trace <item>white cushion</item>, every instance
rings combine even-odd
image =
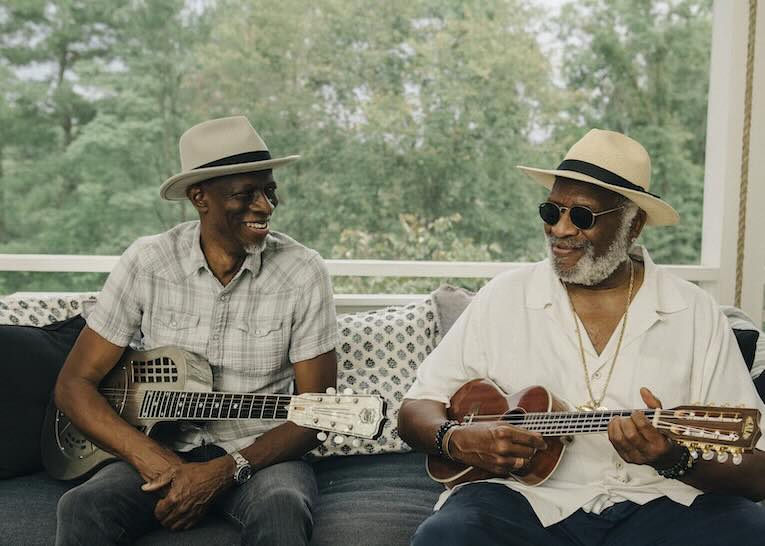
[[[435,346],[436,337],[434,305],[429,298],[421,302],[369,312],[339,315],[337,319],[340,339],[337,349],[338,359],[338,393],[349,387],[356,392],[367,391],[371,394],[380,394],[387,402],[387,420],[380,436],[375,440],[363,440],[361,446],[354,447],[349,439],[339,447],[329,440],[311,452],[311,456],[320,457],[343,455],[372,454],[411,451],[410,447],[400,439],[397,429],[397,419],[402,400],[415,379],[417,368]]]

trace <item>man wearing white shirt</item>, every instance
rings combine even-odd
[[[765,540],[765,509],[753,501],[765,498],[765,439],[758,440],[755,451],[722,464],[699,456],[662,435],[641,410],[610,420],[607,434],[576,435],[550,476],[535,487],[509,476],[529,468],[534,455],[560,440],[498,421],[467,425],[447,419],[451,398],[468,380],[487,378],[508,394],[541,384],[572,408],[584,411],[647,407],[652,409],[694,403],[744,405],[765,412],[726,321],[716,302],[706,292],[656,267],[645,248],[633,246],[644,225],[675,224],[679,217],[671,206],[650,192],[650,157],[639,143],[618,133],[593,129],[574,145],[556,170],[521,168],[527,175],[552,190],[540,209],[548,244],[549,259],[524,269],[499,275],[483,288],[420,369],[398,417],[402,439],[423,452],[486,472],[487,479],[462,483],[444,492],[435,513],[422,524],[413,538],[414,546],[473,544],[489,545],[640,544],[762,544]]]

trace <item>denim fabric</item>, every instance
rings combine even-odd
[[[309,543],[313,524],[312,510],[318,495],[315,477],[310,466],[301,461],[290,461],[270,466],[259,471],[244,485],[230,488],[218,497],[211,507],[211,512],[218,513],[241,528],[243,545],[295,546]],[[56,544],[60,546],[87,545],[128,544],[159,526],[153,514],[154,506],[159,498],[157,494],[143,492],[140,488],[143,481],[131,466],[123,462],[117,462],[106,466],[85,483],[68,491],[59,500],[57,513],[58,521]],[[222,452],[217,446],[204,446],[184,455],[190,461],[199,462],[220,456]]]
[[[634,546],[692,544],[696,546],[717,546],[731,544],[742,546],[757,546],[765,543],[765,508],[742,497],[708,494],[699,496],[689,508],[662,497],[641,506],[631,502],[618,503],[597,516],[579,510],[564,520],[547,528],[543,527],[525,497],[501,484],[477,483],[462,487],[452,494],[440,510],[423,522],[417,530],[412,541],[412,546],[542,546]]]

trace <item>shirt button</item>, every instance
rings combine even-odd
[[[220,336],[217,334],[215,334],[212,336],[214,340],[218,340]]]
[[[225,302],[227,299],[228,298],[227,295],[221,295],[219,299],[221,300],[219,301]]]
[[[174,320],[170,322],[170,326],[172,327],[176,327],[177,325],[176,320],[175,322]]]
[[[260,329],[256,329],[255,332],[256,335],[260,335],[262,332],[262,330]]]
[[[623,466],[623,465],[622,461],[617,461],[615,464],[615,465],[617,469],[621,469]]]

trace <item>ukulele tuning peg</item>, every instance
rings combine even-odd
[[[735,465],[740,465],[743,459],[742,453],[737,451],[733,454],[732,459],[732,463]]]
[[[714,458],[714,451],[708,449],[704,449],[702,455],[702,459],[706,460],[710,460]]]
[[[338,434],[333,437],[333,443],[337,445],[342,445],[345,441],[345,437],[341,435]]]
[[[729,456],[729,455],[727,451],[720,451],[717,456],[717,461],[720,463],[724,463],[728,460]]]
[[[353,447],[357,448],[361,447],[362,443],[360,439],[356,438],[352,441],[352,443]]]
[[[326,392],[326,394],[332,395],[336,394],[337,390],[333,387],[328,387],[325,392]]]
[[[343,394],[349,396],[354,394],[354,392],[352,389],[348,388],[347,388],[343,390]]]
[[[323,442],[327,440],[328,436],[324,431],[317,433],[317,439]]]
[[[690,456],[695,460],[698,460],[699,456],[699,452],[694,448],[690,448],[689,451]]]

